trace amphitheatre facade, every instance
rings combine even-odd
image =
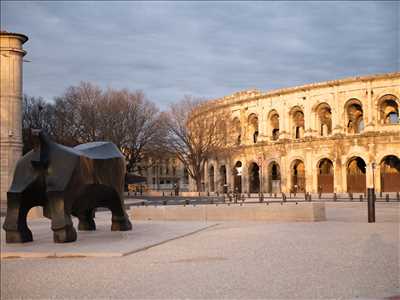
[[[196,111],[196,117],[204,118],[228,111],[229,117],[224,120],[230,143],[206,162],[204,181],[205,190],[211,192],[237,191],[243,193],[287,193],[291,192],[330,193],[365,192],[366,188],[375,188],[377,192],[400,192],[400,127],[399,118],[400,96],[400,72],[348,78],[276,90],[264,93],[257,90],[245,91],[207,102]]]

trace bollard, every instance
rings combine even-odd
[[[380,192],[380,198],[384,197],[383,196],[383,194],[381,190]]]
[[[274,194],[274,198],[277,198],[277,194],[275,192]]]
[[[333,201],[337,201],[337,196],[335,192],[333,195]]]
[[[209,190],[207,193],[208,198],[210,195]]]
[[[374,223],[375,221],[375,192],[373,188],[368,188],[368,223]]]
[[[306,192],[305,195],[305,201],[309,200],[308,199],[308,192]]]
[[[163,190],[162,194],[163,198],[165,196],[164,192]]]
[[[261,192],[259,195],[259,202],[262,203],[263,201],[263,196]]]
[[[386,194],[386,202],[389,202],[389,194]]]
[[[360,202],[364,201],[363,200],[363,196],[362,193],[359,197]]]
[[[400,201],[400,193],[398,192],[396,193],[397,201]]]
[[[190,202],[187,198],[185,201],[186,206],[187,205],[189,205],[189,201]]]
[[[167,205],[167,200],[163,200],[163,202],[162,202],[164,206]]]
[[[353,201],[353,195],[354,194],[350,193],[349,194],[350,201]]]

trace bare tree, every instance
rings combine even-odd
[[[59,142],[69,145],[102,140],[107,140],[116,144],[126,157],[129,171],[134,172],[138,170],[140,163],[150,152],[154,152],[159,146],[163,144],[162,139],[166,135],[162,133],[164,123],[159,120],[160,114],[155,105],[140,91],[131,92],[125,89],[121,90],[110,89],[103,91],[97,86],[87,82],[83,82],[76,86],[69,87],[63,95],[55,100],[55,107],[54,134]]]
[[[205,162],[219,151],[227,146],[226,134],[224,132],[226,121],[229,116],[226,112],[215,112],[212,110],[208,110],[207,114],[198,113],[207,108],[207,104],[203,103],[201,99],[196,99],[190,96],[185,96],[183,100],[171,106],[170,110],[166,114],[165,120],[168,131],[168,144],[170,151],[175,153],[180,161],[184,164],[188,171],[189,176],[196,182],[197,191],[201,191],[204,172]]]

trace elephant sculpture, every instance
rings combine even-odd
[[[7,194],[7,214],[2,228],[6,231],[6,243],[20,243],[33,241],[32,233],[27,224],[27,214],[32,207],[43,206],[43,215],[51,220],[51,226],[55,243],[74,242],[77,238],[77,234],[73,226],[71,215],[79,219],[78,230],[96,230],[96,225],[94,221],[94,212],[97,207],[105,207],[111,210],[112,214],[111,231],[124,231],[131,230],[132,226],[126,213],[123,199],[125,171],[125,160],[123,155],[113,143],[107,142],[95,142],[82,144],[72,148],[51,141],[42,130],[32,130],[31,135],[34,148],[18,161],[11,186]]]

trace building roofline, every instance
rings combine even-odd
[[[210,105],[215,105],[214,109],[219,106],[223,106],[230,105],[236,103],[245,101],[254,100],[261,98],[277,96],[299,92],[305,92],[312,89],[317,88],[329,87],[338,86],[342,84],[346,84],[359,81],[365,82],[378,79],[382,79],[400,77],[400,72],[392,72],[388,73],[382,73],[359,76],[346,77],[341,79],[331,80],[321,82],[311,83],[299,86],[276,89],[264,92],[255,89],[249,90],[240,91],[227,96],[222,97],[208,100],[199,106],[199,114],[210,109]]]

